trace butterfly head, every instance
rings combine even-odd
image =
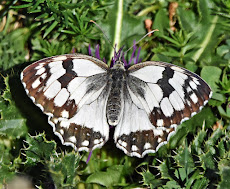
[[[112,68],[115,69],[124,69],[125,71],[125,66],[123,61],[119,60],[117,60],[114,64]]]

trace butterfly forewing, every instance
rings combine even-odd
[[[130,67],[129,71],[129,75],[136,79],[130,79],[128,85],[132,91],[139,99],[144,105],[143,107],[149,115],[149,117],[153,125],[159,127],[171,127],[175,124],[179,124],[185,120],[196,114],[208,101],[212,94],[210,87],[200,77],[193,73],[185,69],[171,64],[160,62],[144,62]],[[138,93],[139,90],[144,91],[143,94]],[[133,89],[132,85],[136,85],[136,90]]]
[[[79,150],[91,150],[104,144],[108,140],[109,132],[105,117],[103,118],[106,100],[108,94],[107,75],[108,66],[101,61],[95,58],[89,56],[77,54],[70,54],[68,55],[56,56],[40,60],[25,68],[21,75],[21,79],[27,93],[37,106],[40,107],[43,112],[49,116],[49,122],[53,127],[55,134],[58,135],[64,144],[70,145]],[[99,119],[99,122],[94,120]],[[98,106],[100,109],[98,112]],[[95,125],[99,125],[96,128]]]

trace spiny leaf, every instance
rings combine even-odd
[[[218,165],[218,166],[220,170],[221,181],[218,187],[220,189],[228,189],[230,185],[230,160],[228,159],[224,159],[220,161]]]
[[[194,163],[193,158],[190,151],[189,151],[188,147],[186,148],[185,146],[185,148],[180,150],[180,153],[179,153],[175,156],[174,157],[177,162],[178,165],[182,167],[185,167],[186,169],[190,168],[193,169],[194,167]]]
[[[222,129],[218,128],[218,129],[214,131],[207,141],[205,143],[205,147],[206,151],[211,151],[212,148],[216,146],[214,145],[216,145],[218,140],[220,139],[223,134],[223,133]]]
[[[141,175],[142,177],[142,179],[143,185],[148,186],[152,189],[157,187],[161,185],[163,182],[163,180],[157,178],[150,172],[148,163],[146,162],[142,162],[144,163],[141,163],[138,167],[136,171],[137,171],[137,173]],[[162,168],[158,167],[156,168],[160,169]],[[138,171],[139,169],[142,171]]]
[[[80,161],[80,157],[79,154],[73,151],[69,153],[64,153],[53,155],[51,156],[50,160],[46,162],[52,177],[54,181],[58,187],[62,187],[66,186],[73,187],[78,183],[78,174],[77,169],[79,166]]]
[[[26,156],[26,160],[25,164],[30,165],[34,165],[37,163],[41,162],[45,163],[45,162],[50,160],[50,159],[55,153],[56,143],[53,141],[47,141],[44,133],[33,136],[31,136],[27,138],[26,142],[28,146],[25,150]]]
[[[207,136],[207,132],[206,131],[202,129],[202,131],[201,129],[195,137],[193,141],[192,148],[194,148],[194,151],[199,155],[201,155],[203,152],[202,146],[204,145],[204,141],[206,136]]]
[[[173,179],[170,173],[170,164],[168,168],[168,163],[165,159],[162,163],[161,162],[159,166],[157,166],[157,167],[161,174],[162,179],[166,179],[173,180]]]
[[[159,179],[156,179],[154,175],[148,170],[141,173],[141,174],[143,177],[143,184],[149,186],[150,186],[151,189],[155,188],[161,185],[162,183],[163,182]]]

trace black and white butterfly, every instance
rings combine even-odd
[[[44,113],[48,115],[48,122],[52,125],[54,133],[60,138],[63,144],[68,145],[79,151],[91,151],[104,145],[109,137],[109,130],[110,126],[115,126],[114,139],[117,147],[123,150],[125,154],[131,156],[142,157],[149,153],[155,153],[162,145],[166,144],[172,134],[176,131],[176,126],[199,112],[208,101],[212,94],[211,90],[207,83],[197,75],[183,68],[168,63],[151,61],[140,63],[125,69],[123,61],[117,60],[112,68],[100,60],[90,56],[79,54],[68,54],[66,55],[56,56],[40,60],[25,68],[21,75],[22,82],[28,95],[33,101]]]

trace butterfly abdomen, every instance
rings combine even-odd
[[[114,126],[116,126],[119,122],[121,116],[122,110],[122,105],[123,99],[122,101],[123,95],[123,91],[125,80],[125,70],[122,68],[114,68],[116,69],[111,69],[110,76],[111,88],[107,103],[106,109],[106,113],[109,125]]]

